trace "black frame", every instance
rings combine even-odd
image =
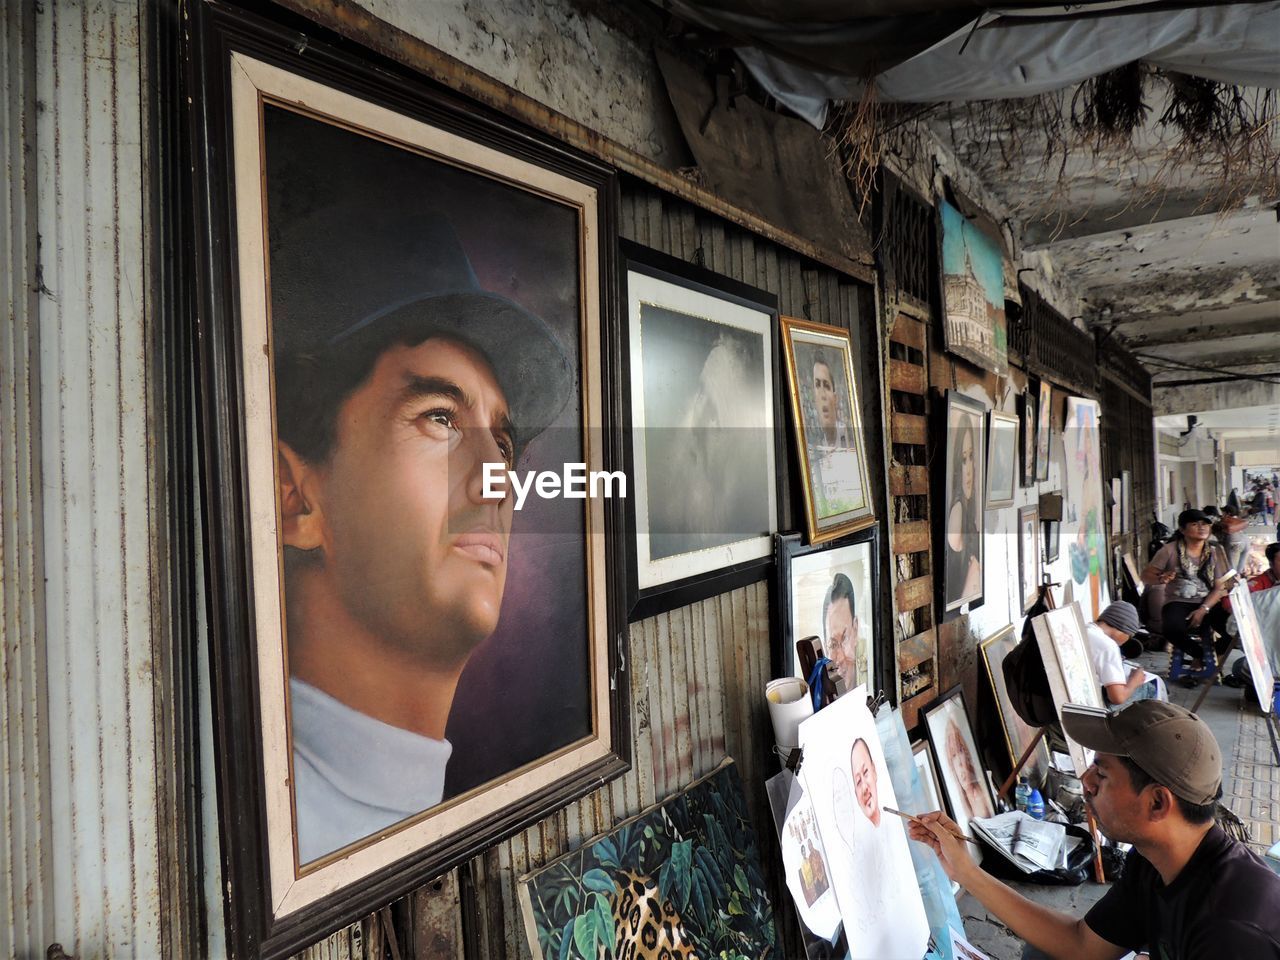
[[[877,602],[880,590],[879,527],[878,522],[844,538],[815,545],[805,544],[803,534],[797,532],[777,534],[775,538],[776,569],[774,579],[774,596],[772,605],[773,633],[782,646],[774,654],[775,676],[790,676],[796,673],[795,639],[791,632],[792,601],[790,593],[791,565],[795,558],[862,544],[869,545],[871,562],[870,570],[872,605],[871,619],[872,647],[875,657],[873,672],[874,687],[870,693],[897,691],[892,685],[896,678],[896,660],[891,643],[886,643],[887,627],[880,615]]]
[[[947,389],[940,399],[940,422],[944,428],[932,435],[934,452],[932,474],[933,485],[941,494],[941,499],[935,503],[934,520],[936,550],[935,557],[941,557],[934,585],[941,614],[938,622],[945,623],[982,606],[985,602],[985,580],[982,592],[977,596],[948,610],[946,575],[946,559],[947,513],[950,497],[948,468],[950,443],[949,416],[952,404],[956,403],[977,417],[984,433],[988,428],[985,404],[954,389]],[[981,498],[977,513],[979,525],[978,537],[983,573],[985,579],[985,544],[983,538],[986,504],[986,437],[975,447],[975,460],[981,460],[983,475],[980,483],[975,482],[975,495]]]
[[[1042,534],[1043,542],[1042,553],[1046,564],[1059,560],[1060,546],[1060,534],[1061,520],[1042,520],[1043,528]]]
[[[1024,520],[1029,514],[1035,518],[1034,528],[1037,541],[1043,536],[1040,527],[1038,504],[1018,508],[1017,514],[1018,532],[1018,562],[1021,612],[1026,615],[1035,605],[1039,596],[1039,590],[1043,576],[1042,571],[1033,591],[1028,589],[1028,585],[1021,581],[1026,565],[1025,547],[1022,536]],[[1039,573],[1043,551],[1038,542],[1034,551],[1036,555],[1036,568]]]
[[[630,339],[630,297],[626,282],[628,272],[634,271],[714,297],[770,314],[770,363],[773,379],[772,397],[774,462],[777,479],[774,507],[778,525],[783,522],[786,481],[782,474],[787,468],[784,409],[779,378],[785,378],[777,296],[628,240],[620,240],[618,270],[619,307],[618,315],[620,348],[622,353],[621,372],[615,389],[625,441],[623,455],[630,491],[634,495],[635,473],[633,415],[631,398],[632,360],[628,346]],[[634,496],[628,496],[626,504],[626,552],[627,620],[636,621],[688,605],[765,579],[773,562],[772,554],[747,560],[715,570],[643,589],[639,585],[639,562],[636,552],[637,526]]]
[[[947,785],[940,758],[943,754],[934,739],[927,717],[950,700],[958,699],[969,726],[970,732],[977,752],[978,774],[991,801],[993,811],[997,809],[996,799],[986,774],[983,752],[975,730],[972,715],[968,709],[962,685],[956,684],[920,708],[918,715],[918,725],[922,730],[932,749],[948,815],[955,819],[955,809]]]
[[[274,916],[268,879],[267,825],[248,518],[248,485],[238,295],[229,75],[230,53],[238,51],[598,187],[603,424],[617,423],[620,353],[618,334],[615,243],[618,201],[616,174],[612,168],[524,128],[357,45],[272,7],[272,19],[218,2],[191,3],[184,38],[195,223],[180,223],[190,240],[196,302],[197,382],[208,627],[210,637],[219,821],[228,947],[233,957],[285,957],[409,892],[628,770],[631,750],[623,578],[625,555],[621,511],[605,502],[608,691],[612,709],[610,729],[601,731],[613,753],[528,796],[477,827],[458,831],[283,917]],[[602,443],[606,470],[622,464],[622,438],[608,429]]]
[[[1018,412],[1022,432],[1019,437],[1020,486],[1027,489],[1036,485],[1036,457],[1037,397],[1029,387],[1018,396]],[[1026,447],[1030,443],[1029,455]]]

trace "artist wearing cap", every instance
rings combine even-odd
[[[473,651],[496,630],[506,585],[513,502],[483,497],[483,463],[515,464],[522,446],[554,420],[571,392],[572,374],[565,352],[544,321],[514,301],[482,289],[448,219],[435,211],[349,201],[337,191],[314,199],[313,209],[293,212],[271,232],[271,286],[278,447],[277,474],[284,571],[294,785],[300,862],[314,860],[440,803],[452,748],[444,734],[460,676]]]
[[[1069,704],[1061,711],[1066,736],[1098,753],[1094,763],[1082,777],[1086,801],[1103,832],[1111,839],[1132,844],[1121,877],[1081,920],[1032,902],[977,867],[949,830],[955,827],[942,813],[927,814],[909,827],[912,838],[931,845],[948,873],[1034,949],[1063,960],[1116,960],[1131,951],[1145,951],[1155,960],[1218,960],[1222,958],[1280,960],[1280,878],[1242,844],[1228,837],[1214,822],[1213,813],[1221,793],[1221,754],[1213,734],[1202,720],[1182,707],[1148,699],[1113,713]]]
[[[1127,601],[1115,601],[1105,608],[1094,623],[1087,625],[1086,636],[1095,676],[1102,688],[1106,699],[1111,705],[1118,706],[1127,702],[1148,699],[1167,699],[1161,679],[1136,666],[1127,672],[1122,655],[1130,645],[1134,648],[1128,655],[1134,656],[1141,652],[1141,645],[1131,638],[1142,628],[1136,609]]]
[[[1218,653],[1223,653],[1229,644],[1226,628],[1227,613],[1220,602],[1229,592],[1234,580],[1226,577],[1229,569],[1223,548],[1209,542],[1212,526],[1210,518],[1200,510],[1190,509],[1182,512],[1178,519],[1178,531],[1172,540],[1155,553],[1141,575],[1145,585],[1165,585],[1165,601],[1161,611],[1162,634],[1166,640],[1185,652],[1194,660],[1200,661],[1215,631],[1220,638]]]

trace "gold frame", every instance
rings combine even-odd
[[[821,544],[875,524],[876,518],[869,488],[869,477],[856,379],[852,364],[853,348],[850,332],[839,327],[784,316],[779,319],[786,361],[791,413],[794,419],[802,479],[807,530],[810,543]],[[825,345],[841,350],[848,387],[847,397],[853,428],[853,448],[856,454],[863,499],[862,507],[831,516],[840,517],[853,514],[846,519],[824,526],[816,513],[813,491],[813,479],[809,455],[808,431],[802,410],[793,336],[797,332],[836,342]]]

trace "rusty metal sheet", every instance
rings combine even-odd
[[[657,51],[658,63],[682,129],[696,159],[700,177],[711,190],[761,217],[846,258],[850,263],[872,264],[870,237],[858,219],[848,185],[833,152],[811,125],[769,110],[746,97],[737,97],[732,106],[717,99],[717,91],[700,69],[661,49]]]

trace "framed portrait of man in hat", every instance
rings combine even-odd
[[[203,382],[208,461],[206,510],[217,530],[209,549],[210,610],[217,637],[214,698],[233,935],[270,956],[284,955],[420,884],[625,770],[630,740],[619,618],[612,503],[605,498],[514,494],[516,478],[579,467],[605,473],[621,460],[603,418],[614,327],[609,298],[616,186],[609,168],[473,116],[443,94],[396,85],[354,63],[266,50],[251,26],[203,12],[206,142],[197,144],[208,211]]]

